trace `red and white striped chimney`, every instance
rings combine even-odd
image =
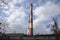
[[[32,7],[33,5],[31,3],[30,7],[30,11],[29,20],[28,31],[28,35],[31,35],[29,36],[33,35],[33,13],[32,9],[33,11]]]

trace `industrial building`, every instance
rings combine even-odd
[[[49,34],[42,35],[38,35],[30,36],[24,34],[16,33],[18,34],[14,33],[9,33],[11,34],[7,34],[3,35],[5,34],[0,35],[0,40],[55,40],[55,35],[51,34],[47,35]]]

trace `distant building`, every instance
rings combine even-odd
[[[4,33],[2,37],[2,35],[0,35],[0,39],[13,40],[55,40],[56,39],[54,34],[50,34],[40,35],[28,36],[24,34],[16,33],[18,34],[14,33],[9,33],[11,34],[6,34],[5,36]],[[59,38],[60,40],[60,36],[59,34]]]

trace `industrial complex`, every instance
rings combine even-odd
[[[33,35],[33,4],[30,4],[30,14],[28,20],[29,21],[28,24],[28,29],[27,34],[19,33],[15,33],[3,34],[0,33],[0,40],[56,40],[55,36],[57,35],[55,34],[45,34],[37,35]],[[60,40],[60,35],[58,34],[59,35],[58,40]]]

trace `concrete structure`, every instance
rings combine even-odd
[[[28,35],[31,35],[29,36],[33,35],[33,13],[32,8],[33,10],[32,6],[33,6],[31,3],[30,7],[30,11],[29,20],[28,31]]]

